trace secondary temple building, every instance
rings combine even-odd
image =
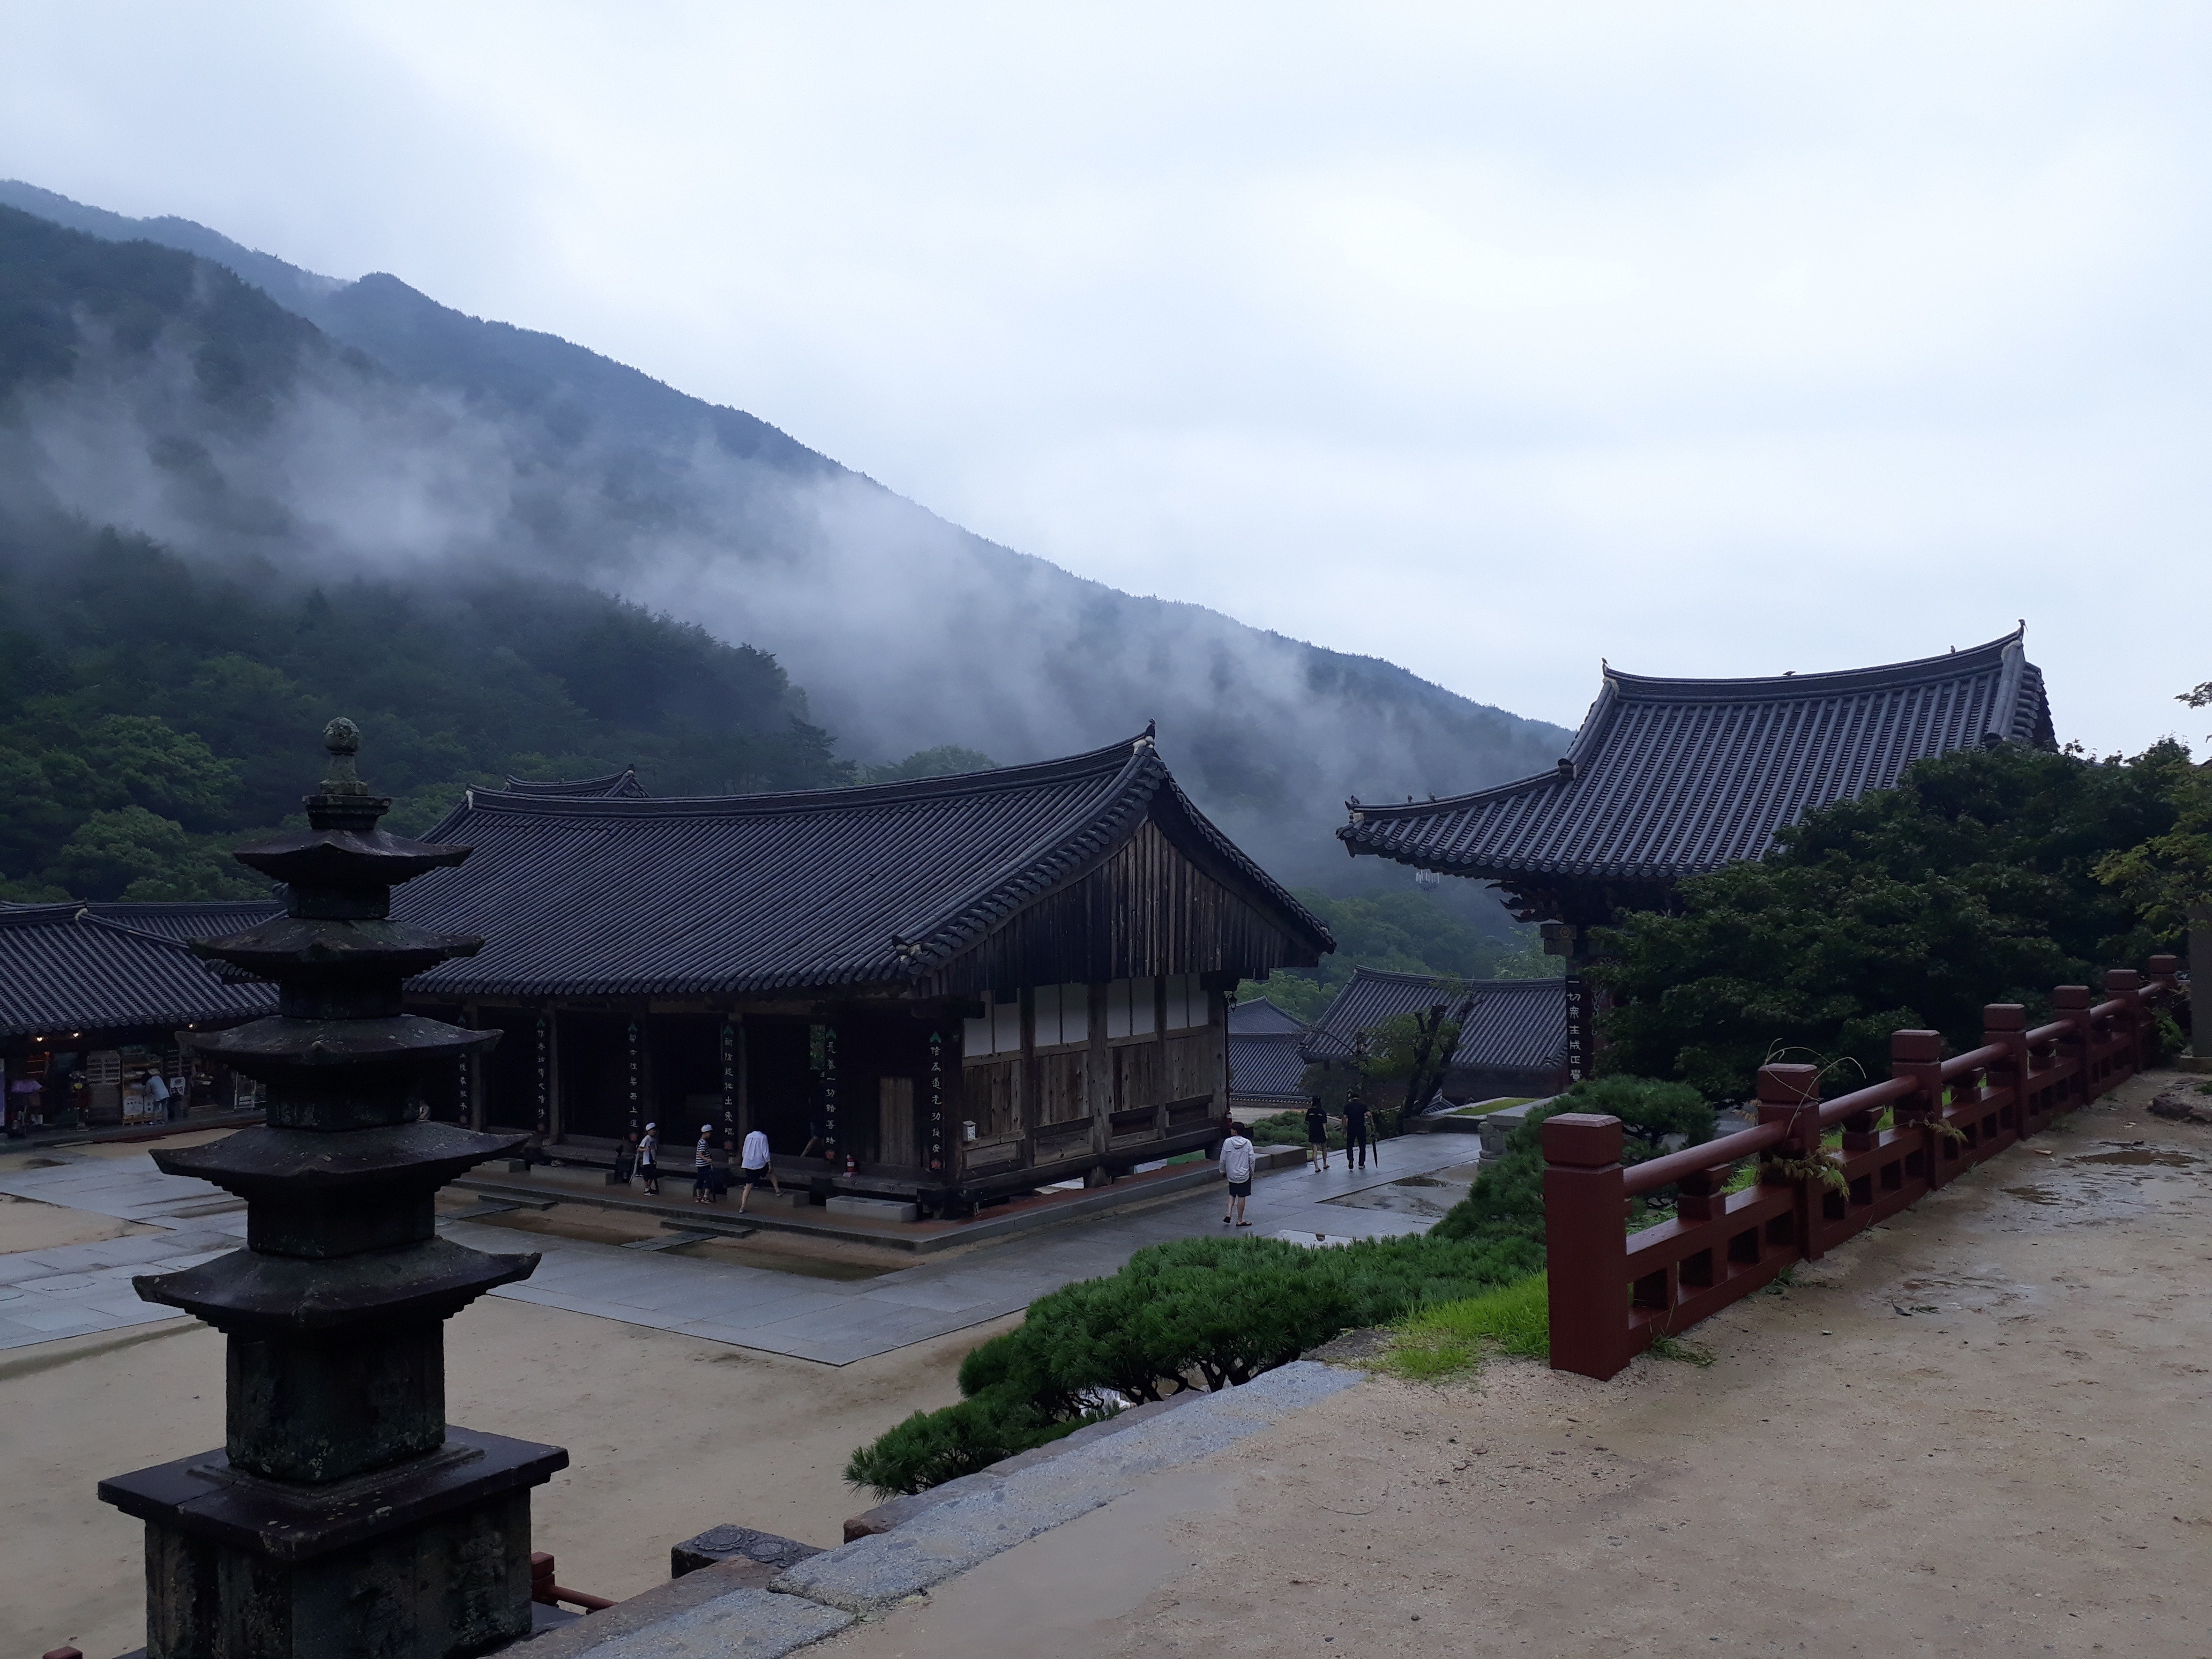
[[[1558,979],[1460,981],[1370,969],[1358,966],[1300,1044],[1303,1062],[1324,1067],[1349,1066],[1355,1060],[1360,1038],[1395,1016],[1465,1006],[1458,1041],[1437,1093],[1455,1104],[1505,1097],[1548,1097],[1569,1086],[1566,1006]]]
[[[667,1164],[678,1164],[703,1123],[720,1139],[762,1128],[782,1170],[840,1191],[912,1200],[940,1212],[1069,1179],[1095,1179],[1218,1141],[1228,1109],[1225,998],[1240,979],[1315,963],[1334,946],[1327,929],[1200,814],[1168,773],[1149,732],[1133,740],[1065,760],[863,787],[702,799],[649,799],[621,777],[472,793],[427,839],[475,848],[467,863],[421,877],[394,896],[395,921],[487,937],[483,950],[410,981],[410,1008],[505,1036],[493,1051],[461,1061],[428,1100],[434,1115],[483,1127],[526,1129],[548,1155],[606,1162],[649,1121],[659,1122]]]
[[[1554,771],[1450,799],[1383,805],[1350,801],[1351,821],[1336,832],[1352,854],[1384,856],[1420,869],[1491,881],[1522,921],[1544,921],[1548,948],[1568,957],[1569,1073],[1584,1076],[1593,1052],[1588,929],[1610,922],[1623,910],[1667,907],[1680,879],[1767,853],[1776,832],[1814,808],[1893,785],[1912,762],[1967,747],[2010,742],[2051,747],[2055,739],[2041,672],[2024,655],[2024,628],[1987,644],[1931,658],[1856,671],[1757,678],[1677,679],[1634,676],[1605,666],[1600,694]]]

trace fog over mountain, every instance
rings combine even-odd
[[[0,185],[0,203],[112,243],[141,239],[196,256],[171,301],[110,291],[88,244],[0,210],[0,238],[36,242],[39,280],[70,296],[68,325],[0,342],[0,505],[19,523],[48,512],[140,532],[196,559],[267,568],[274,580],[325,581],[361,569],[434,582],[495,567],[576,578],[775,654],[846,754],[867,762],[953,743],[1010,763],[1097,746],[1158,720],[1163,753],[1208,812],[1286,878],[1340,882],[1352,872],[1329,836],[1348,794],[1371,799],[1462,790],[1547,768],[1568,734],[1458,696],[1393,666],[1258,631],[1204,608],[1127,594],[969,534],[744,412],[707,404],[567,342],[452,312],[387,275],[344,282],[302,271],[181,219],[129,220],[13,182]]]

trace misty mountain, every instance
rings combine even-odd
[[[844,751],[866,763],[951,744],[1014,762],[1099,745],[1158,720],[1163,752],[1206,810],[1279,874],[1340,886],[1353,872],[1329,836],[1347,793],[1374,799],[1466,788],[1544,769],[1562,749],[1565,732],[1459,697],[1383,661],[1329,651],[1247,627],[1202,607],[1128,595],[963,532],[742,411],[710,405],[558,338],[461,315],[382,274],[349,283],[304,272],[183,220],[131,221],[16,184],[0,196],[37,218],[0,211],[0,255],[44,307],[0,317],[0,503],[19,519],[41,512],[139,532],[219,568],[252,568],[301,585],[360,575],[438,584],[499,571],[589,585],[775,654]],[[129,282],[102,264],[103,252],[143,265]]]

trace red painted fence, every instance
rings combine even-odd
[[[1677,1334],[1769,1283],[1790,1264],[1813,1259],[2130,1078],[2147,1063],[2154,1003],[2173,989],[2177,960],[2151,957],[2148,980],[2130,969],[2108,972],[2102,1003],[2084,986],[2056,988],[2053,1023],[2028,1030],[2021,1005],[1988,1006],[1982,1047],[1947,1060],[1939,1032],[1901,1030],[1892,1036],[1892,1078],[1826,1103],[1814,1066],[1768,1065],[1758,1073],[1758,1126],[1624,1169],[1622,1124],[1611,1115],[1565,1113],[1542,1124],[1552,1367],[1609,1379],[1656,1337]],[[1629,1200],[1671,1185],[1680,1191],[1675,1218],[1631,1235],[1625,1231]],[[1759,1183],[1733,1194],[1720,1191],[1736,1162],[1763,1153],[1797,1169],[1766,1168]],[[1841,1125],[1842,1148],[1827,1160],[1846,1185],[1838,1192],[1813,1168],[1825,1130]],[[1893,1128],[1875,1128],[1885,1109],[1893,1109]]]

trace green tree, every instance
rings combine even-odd
[[[1897,787],[1824,808],[1780,835],[1774,854],[1680,883],[1677,913],[1635,913],[1597,939],[1611,963],[1600,972],[1618,1003],[1604,1018],[1605,1070],[1683,1080],[1712,1098],[1747,1096],[1757,1067],[1780,1045],[1853,1059],[1870,1075],[1886,1073],[1887,1033],[1902,1026],[1939,1029],[1959,1048],[1977,1043],[1984,1004],[2015,1000],[2042,1009],[2054,983],[2089,982],[2100,966],[2137,961],[2172,937],[2097,875],[2106,858],[2172,831],[2174,784],[2189,769],[2185,750],[2164,743],[2130,761],[2096,760],[2008,745],[1933,758],[1909,769]]]

